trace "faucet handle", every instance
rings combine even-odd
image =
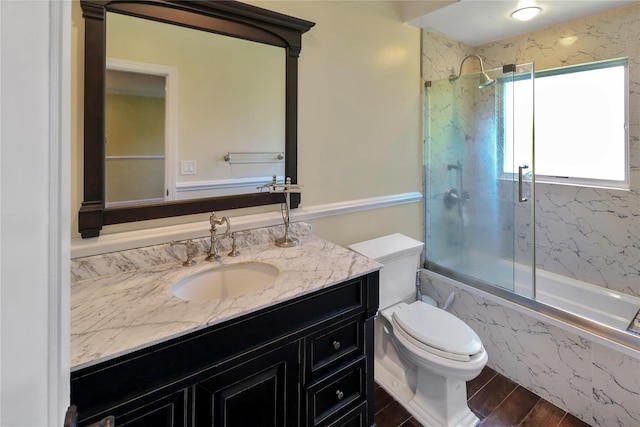
[[[239,231],[233,232],[231,233],[232,241],[232,248],[230,252],[229,251],[228,256],[234,257],[239,255],[241,253],[237,250],[237,246],[236,241],[237,235],[247,235],[251,234],[251,230],[246,230],[244,231]]]
[[[226,229],[224,235],[225,237],[229,237],[231,234],[231,221],[227,216],[223,217],[221,221],[226,222]]]
[[[196,263],[193,259],[193,254],[192,249],[195,245],[192,240],[189,239],[183,242],[172,241],[170,242],[171,246],[179,245],[183,245],[186,247],[186,251],[187,259],[181,264],[184,266],[191,266],[195,264]]]
[[[214,228],[215,228],[215,225],[219,225],[221,223],[219,223],[216,215],[215,212],[212,212],[209,218],[210,225]]]

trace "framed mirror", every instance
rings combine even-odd
[[[314,23],[233,1],[140,1],[80,0],[85,21],[84,198],[79,214],[79,230],[83,238],[96,237],[105,225],[280,203],[283,195],[257,192],[256,184],[269,175],[287,176],[297,183],[297,64],[302,36]],[[203,190],[220,181],[225,191]],[[299,195],[292,195],[292,208],[299,204]],[[181,62],[173,63],[166,56],[181,57]],[[170,44],[175,45],[176,53],[170,54]],[[227,185],[228,181],[241,182],[237,185]],[[121,125],[129,117],[130,124]]]

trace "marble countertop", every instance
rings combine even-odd
[[[310,233],[301,232],[298,236],[301,245],[291,248],[277,248],[271,239],[253,239],[253,244],[247,247],[240,246],[241,254],[236,257],[223,256],[219,262],[203,262],[204,256],[195,257],[196,265],[182,268],[180,260],[124,271],[101,275],[83,275],[81,269],[93,270],[86,261],[72,263],[71,310],[71,368],[76,370],[176,337],[342,282],[378,270],[381,265],[354,252],[321,239]],[[172,295],[170,286],[185,276],[222,266],[251,261],[257,261],[275,265],[281,272],[273,283],[261,290],[247,295],[206,302],[187,302]]]

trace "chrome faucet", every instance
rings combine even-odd
[[[275,240],[276,247],[296,247],[299,243],[298,239],[290,237],[289,233],[290,217],[290,193],[301,193],[300,186],[301,185],[293,184],[291,178],[287,177],[283,183],[278,183],[274,175],[272,181],[256,188],[261,189],[268,188],[270,193],[283,193],[285,201],[282,205],[281,210],[284,224],[285,232],[284,236]]]
[[[210,247],[208,255],[205,259],[207,261],[213,261],[218,260],[221,258],[218,253],[216,232],[218,231],[216,226],[226,224],[226,230],[224,236],[228,237],[230,233],[230,228],[231,226],[229,218],[225,216],[220,219],[216,218],[215,212],[212,212],[209,221],[211,226],[210,229]]]
[[[239,231],[233,232],[231,233],[232,241],[232,246],[231,250],[228,254],[228,256],[234,257],[239,255],[240,253],[237,248],[237,236],[240,235],[248,235],[252,232],[249,230],[245,230],[247,231]]]

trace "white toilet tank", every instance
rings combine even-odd
[[[420,264],[420,257],[423,247],[423,243],[401,234],[397,233],[378,238],[353,244],[349,248],[384,265],[380,272],[380,299],[379,308],[382,309],[402,301],[414,301],[416,293],[415,283],[416,279],[416,271]]]

